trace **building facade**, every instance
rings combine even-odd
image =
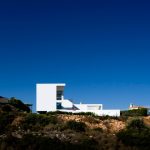
[[[63,83],[59,84],[36,84],[36,111],[39,112],[40,112],[59,111],[76,113],[83,112],[90,112],[95,113],[95,114],[100,116],[104,115],[115,116],[120,116],[120,110],[103,110],[103,105],[101,104],[81,104],[83,103],[77,104],[73,103],[71,100],[67,99],[64,98],[64,90],[65,84]]]

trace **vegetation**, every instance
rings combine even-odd
[[[138,149],[145,150],[149,150],[150,148],[150,128],[146,127],[144,124],[143,120],[141,119],[136,119],[132,120],[127,126],[126,129],[123,130],[118,133],[117,134],[118,139],[122,141],[125,145],[133,147],[137,147]]]
[[[27,129],[34,130],[38,130],[47,125],[51,123],[54,124],[58,123],[57,122],[57,120],[56,116],[47,116],[43,114],[34,114],[31,113],[27,114],[24,118],[24,119],[21,124],[21,128],[25,130],[29,130]]]
[[[11,105],[7,104],[2,106],[2,111],[6,112],[10,112],[14,110],[13,109]]]
[[[147,123],[146,126],[144,119],[149,119],[149,125],[150,123],[150,117],[144,117],[146,113],[145,109],[136,110],[123,112],[121,117],[115,117],[105,116],[99,117],[91,113],[75,113],[77,114],[62,112],[50,112],[42,114],[31,113],[25,104],[24,105],[21,101],[11,97],[10,103],[0,106],[0,150],[63,150],[61,149],[68,150],[107,150],[150,150],[150,141],[149,143],[150,136],[150,129]],[[120,128],[117,127],[120,126]]]
[[[86,127],[85,123],[81,122],[78,122],[71,120],[66,123],[66,128],[73,130],[77,132],[84,132]]]
[[[96,116],[94,113],[90,112],[81,112],[77,113],[67,112],[57,111],[51,112],[51,111],[45,114],[49,115],[53,115],[60,114],[73,115],[78,115],[91,116]]]
[[[12,113],[7,113],[3,112],[5,113],[0,113],[0,134],[2,134],[10,130],[10,125],[14,119],[15,117],[16,116]]]
[[[26,134],[28,135],[24,135],[21,140],[10,135],[6,138],[0,141],[0,149],[3,150],[7,150],[11,149],[12,150],[26,150],[24,149],[31,150],[65,150],[96,150],[95,145],[96,144],[97,144],[94,140],[88,139],[90,140],[84,140],[79,144],[75,144],[67,142],[63,142],[61,141],[57,138],[51,139],[53,138],[40,136],[35,136],[31,134]]]
[[[11,99],[10,97],[9,104],[15,107],[18,111],[22,111],[29,112],[31,111],[29,107],[22,102],[22,101],[17,99],[13,97]]]
[[[121,112],[121,116],[147,116],[147,109],[145,108],[141,108],[139,109],[129,110],[123,111]]]

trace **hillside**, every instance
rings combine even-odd
[[[130,144],[128,140],[124,142],[124,136],[129,140],[133,135],[128,134],[128,138],[125,133],[128,132],[129,124],[131,133],[136,131],[137,136],[136,138],[141,140],[141,135],[139,138],[139,128],[141,129],[140,134],[145,131],[149,135],[150,131],[148,126],[150,125],[150,117],[118,117],[120,118],[112,117],[98,117],[88,113],[75,115],[71,114],[62,114],[58,112],[55,113],[39,114],[28,113],[16,111],[4,112],[6,111],[0,111],[0,150],[23,150],[59,150],[64,149],[68,150],[72,149],[77,150],[75,149],[96,150],[133,150],[144,149],[142,144],[141,147],[137,146],[131,142]],[[147,140],[150,136],[142,137],[147,145]],[[150,144],[148,145],[145,149],[149,149]],[[132,121],[134,124],[130,125]],[[136,120],[140,120],[139,122]],[[141,122],[143,123],[141,126]]]

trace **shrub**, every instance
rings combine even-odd
[[[25,135],[22,140],[21,144],[22,148],[25,147],[29,147],[26,149],[37,150],[35,149],[40,150],[48,150],[53,149],[51,150],[57,149],[55,150],[63,148],[63,145],[62,145],[60,140],[56,138],[52,139],[48,137],[36,136],[31,135],[33,134],[27,134],[29,135]]]
[[[92,129],[95,131],[103,132],[103,129],[99,127],[95,128]]]
[[[55,115],[60,114],[73,115],[81,115],[92,116],[96,116],[94,113],[90,112],[83,112],[75,113],[69,112],[57,111],[53,111],[55,112],[51,111],[46,113],[48,115]]]
[[[98,145],[98,143],[95,139],[91,138],[84,138],[86,139],[82,139],[80,145],[81,148],[87,150],[95,150],[98,148],[96,148]]]
[[[20,149],[19,138],[18,140],[15,136],[14,138],[11,134],[8,134],[7,137],[6,137],[2,139],[1,138],[0,145],[0,149],[3,150],[20,150],[21,148]]]
[[[79,132],[81,132],[85,131],[86,126],[85,123],[81,122],[77,122],[72,120],[70,122],[69,120],[66,124],[66,128]]]
[[[65,148],[65,144],[63,144],[60,140],[56,138],[52,139],[48,137],[44,137],[36,135],[37,136],[35,136],[31,134],[27,134],[23,136],[21,140],[17,138],[10,135],[6,137],[6,138],[1,141],[1,144],[0,148],[3,147],[3,149],[16,150],[60,150]]]
[[[14,120],[15,116],[13,114],[9,113],[1,113],[0,116],[0,133],[2,133],[8,130],[10,130],[9,127],[13,120]]]
[[[90,112],[81,112],[77,113],[74,113],[74,115],[81,115],[92,116],[96,116],[94,113]]]
[[[36,135],[36,136],[31,134],[27,134],[23,136],[22,139],[19,139],[10,135],[0,141],[0,149],[7,150],[64,150],[62,149],[67,150],[96,150],[97,142],[95,140],[91,139],[82,140],[82,142],[81,143],[73,144],[66,141],[61,141],[57,138],[53,138],[53,139],[49,137],[45,137]]]
[[[121,111],[121,116],[147,116],[147,109],[145,108],[140,108],[142,109],[138,109],[123,111]]]
[[[149,142],[150,136],[150,129],[145,126],[143,122],[144,121],[139,119],[135,119],[131,121],[127,126],[127,128],[119,132],[118,133],[117,135],[118,139],[122,141],[125,145],[138,147],[138,149],[145,150],[149,150],[150,148],[150,140]]]
[[[24,121],[22,125],[23,129],[36,129],[36,126],[38,130],[38,127],[43,127],[49,124],[50,123],[55,124],[57,123],[57,119],[56,116],[49,116],[42,114],[27,114],[25,117]]]
[[[7,105],[2,106],[2,111],[7,112],[11,112],[12,111],[12,107],[10,105],[6,104]]]
[[[143,120],[141,119],[134,119],[130,121],[127,126],[127,129],[140,130],[144,129],[145,128],[147,127],[145,126]]]
[[[18,111],[22,111],[29,112],[31,111],[29,107],[22,102],[22,101],[17,99],[13,97],[9,100],[9,104],[10,104],[15,107]]]
[[[120,117],[114,116],[104,115],[106,116],[99,116],[98,118],[101,120],[106,120],[111,119],[120,120]]]
[[[46,113],[47,115],[51,115],[64,114],[72,115],[74,113],[69,112],[57,111],[51,111]]]

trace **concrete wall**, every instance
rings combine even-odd
[[[62,107],[67,108],[72,108],[73,107],[73,103],[69,100],[65,99],[66,100],[61,100]]]
[[[56,85],[54,84],[36,84],[36,111],[56,111]]]
[[[75,106],[79,109],[85,111],[87,110],[87,105],[85,104],[74,104],[74,106]]]
[[[74,104],[74,106],[75,106],[81,110],[102,110],[103,106],[102,104]]]
[[[120,110],[101,110],[100,112],[100,116],[107,116],[105,115],[112,116],[120,116]]]
[[[106,115],[111,116],[115,116],[119,117],[120,115],[120,110],[74,110],[76,111],[70,110],[62,110],[60,111],[67,112],[77,113],[84,112],[90,112],[94,113],[99,116],[108,116]]]

